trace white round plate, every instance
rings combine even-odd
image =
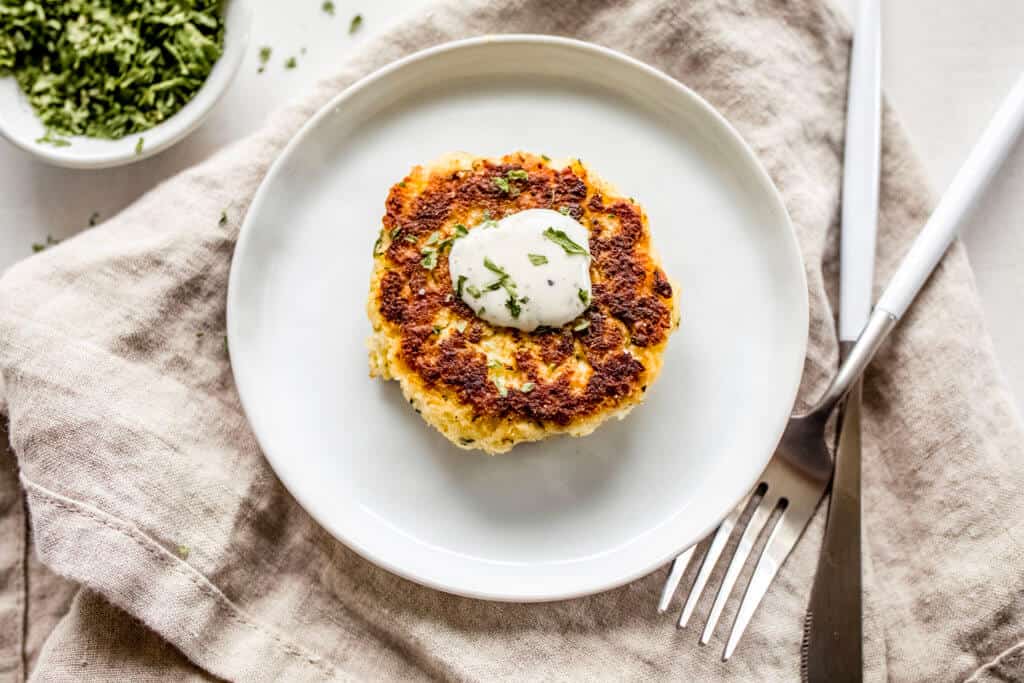
[[[47,131],[13,77],[0,78],[0,135],[40,160],[58,166],[80,169],[106,168],[128,164],[155,155],[183,138],[203,122],[232,81],[246,52],[252,15],[250,0],[229,0],[224,7],[225,34],[223,51],[204,84],[190,101],[175,114],[162,123],[141,133],[110,140],[80,136],[68,136],[69,146],[58,147],[36,141]],[[135,153],[139,138],[144,138],[142,151]]]
[[[804,269],[791,224],[777,192],[749,149],[722,117],[697,95],[654,69],[612,51],[577,41],[542,36],[501,36],[449,43],[412,56],[368,76],[337,97],[303,128],[272,167],[255,198],[237,243],[228,294],[228,335],[234,373],[245,411],[271,464],[289,491],[322,526],[354,550],[382,567],[427,586],[467,596],[508,601],[545,601],[580,596],[612,588],[648,573],[709,533],[752,486],[773,452],[794,402],[804,359],[808,320]],[[414,165],[459,150],[491,157],[523,149],[557,158],[577,157],[648,210],[653,238],[667,272],[681,284],[682,325],[669,343],[662,375],[628,419],[606,424],[586,439],[554,438],[493,457],[457,449],[421,420],[403,399],[398,385],[368,378],[366,301],[372,257],[387,192]]]

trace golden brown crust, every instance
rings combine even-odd
[[[542,157],[519,152],[496,160],[461,157],[452,162],[417,168],[389,191],[381,235],[374,249],[376,267],[369,314],[390,338],[399,340],[396,360],[403,374],[417,377],[419,387],[469,407],[473,422],[518,421],[544,429],[547,424],[564,427],[636,402],[659,367],[649,368],[640,359],[656,360],[677,319],[673,288],[654,256],[643,210],[630,199],[617,198],[578,161],[558,168]],[[493,327],[480,319],[452,291],[445,240],[455,237],[457,224],[471,230],[484,221],[532,208],[547,208],[566,212],[590,230],[592,304],[583,317],[588,327],[577,321],[559,329],[541,328],[532,333]],[[498,181],[514,170],[526,170],[527,178],[513,180],[506,191]],[[500,341],[513,350],[498,361],[490,354]],[[436,250],[436,266],[424,267],[424,253]],[[521,440],[536,438],[519,435],[510,438]]]

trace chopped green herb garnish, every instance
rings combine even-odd
[[[463,275],[459,275],[456,288],[456,292],[457,296],[461,298],[464,286],[467,280],[467,276]]]
[[[480,298],[482,295],[482,291],[474,285],[469,285],[464,288],[469,294],[475,298]]]
[[[534,266],[538,266],[543,265],[548,263],[548,260],[546,256],[538,254],[534,254],[530,253],[528,257],[530,261]]]
[[[297,64],[297,59],[293,56],[287,59],[284,64],[285,69],[292,69],[296,68]]]
[[[352,34],[356,32],[361,26],[363,22],[363,18],[361,14],[356,14],[350,21],[349,29],[349,33]]]
[[[468,324],[465,320],[459,320],[456,324],[456,329],[461,333],[465,332]]]
[[[397,236],[401,229],[400,227],[396,227],[391,230],[389,234],[390,238],[393,239]]]
[[[498,280],[493,282],[489,284],[484,287],[484,291],[495,291],[503,287],[503,280]]]
[[[405,235],[403,239],[407,242],[410,243],[415,243],[418,241],[416,237],[412,235]]]
[[[501,378],[494,378],[492,381],[496,387],[500,396],[502,397],[506,397],[508,393],[507,389],[504,384]]]
[[[335,7],[334,3],[330,0],[325,0],[321,6],[322,11],[329,15],[334,16],[335,12]]]
[[[258,56],[261,66],[265,65],[270,59],[272,54],[272,48],[268,46],[264,46],[259,49]]]
[[[421,266],[428,270],[432,270],[436,267],[437,263],[437,251],[431,251],[426,254],[420,262]]]
[[[535,383],[531,382],[527,382],[520,386],[520,391],[523,393],[529,393],[535,389]]]
[[[492,180],[496,186],[506,194],[516,198],[520,193],[519,188],[512,184],[515,181],[528,180],[528,173],[522,169],[513,169],[506,172],[505,177],[496,177]]]
[[[177,548],[177,553],[182,560],[187,559],[190,553],[189,547],[184,545],[179,545]]]
[[[222,210],[220,217],[218,221],[218,224],[222,226],[227,224],[228,219],[226,211],[227,210]]]
[[[498,266],[491,261],[489,257],[485,257],[483,261],[483,265],[489,270],[490,270],[498,275],[503,278],[509,278],[508,273],[502,268]]]
[[[70,141],[62,138],[56,137],[55,133],[52,129],[47,129],[42,137],[35,139],[36,144],[48,144],[54,147],[66,147],[71,145]],[[0,75],[4,75],[2,69],[0,69]]]
[[[629,197],[629,199],[630,203],[635,204],[636,202],[636,201],[633,197]]]
[[[494,359],[488,359],[487,368],[499,368],[503,367],[502,363]]]
[[[65,147],[69,143],[53,135],[118,139],[139,133],[167,120],[193,99],[222,53],[225,32],[222,0],[151,0],[128,2],[105,0],[44,1],[6,0],[0,6],[0,77],[12,76],[48,133],[40,141]]]
[[[548,156],[544,154],[542,154],[541,157],[545,162],[547,162],[551,161],[551,158]]]
[[[468,236],[469,232],[465,225],[461,224],[454,225],[455,232],[457,237],[463,237]]]
[[[590,302],[590,296],[589,292],[581,288],[578,291],[578,296],[580,300],[585,306],[589,306]]]
[[[529,303],[530,299],[528,296],[524,296],[526,297],[522,297],[519,299],[520,303],[525,304]]]
[[[445,329],[445,325],[435,325],[432,327],[434,335],[440,335],[441,332]]]
[[[564,205],[559,208],[559,212],[564,215],[569,215],[571,210],[570,207]]]
[[[379,234],[373,246],[372,252],[373,256],[377,256],[381,254],[382,238]]]
[[[590,324],[590,320],[583,319],[576,324],[573,328],[574,331],[581,331],[589,328]]]
[[[506,300],[505,305],[509,311],[513,318],[518,318],[521,312],[521,307],[515,296],[511,296]]]
[[[486,308],[485,307],[481,307],[478,311],[477,314],[482,317],[485,313],[486,312]]]
[[[139,155],[142,153],[144,146],[144,137],[140,136],[137,141],[134,150],[135,155]]]
[[[567,254],[589,255],[587,250],[572,240],[564,231],[556,229],[552,227],[548,227],[544,232],[543,235],[563,248]]]
[[[435,231],[430,234],[425,242],[427,246],[437,243],[440,238],[440,233],[437,231]]]

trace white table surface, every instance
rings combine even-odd
[[[31,243],[44,241],[48,233],[61,239],[84,229],[94,211],[107,218],[167,177],[258,127],[268,114],[320,77],[331,73],[351,49],[404,12],[425,4],[425,0],[339,1],[336,17],[323,15],[316,0],[299,4],[258,0],[250,50],[238,77],[207,123],[190,137],[161,155],[126,167],[104,171],[69,171],[46,166],[0,139],[0,270],[31,254]],[[938,193],[945,188],[1007,89],[1024,69],[1024,3],[1019,0],[899,0],[884,3],[884,81],[888,97],[897,108]],[[967,230],[965,238],[996,349],[1019,406],[1024,406],[1024,317],[1021,310],[1024,274],[1024,200],[1024,143],[1016,149]],[[273,46],[273,57],[264,74],[257,74],[257,49],[263,45]],[[357,10],[364,15],[363,27],[355,36],[348,35],[348,21]],[[297,69],[284,70],[283,61],[294,54],[300,63]]]

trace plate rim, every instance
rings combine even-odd
[[[799,358],[806,359],[810,318],[806,266],[795,228],[782,195],[755,152],[735,127],[714,107],[695,91],[659,69],[621,52],[591,42],[555,35],[515,33],[495,35],[491,34],[444,42],[412,53],[385,65],[356,80],[321,106],[292,136],[270,165],[254,195],[239,231],[231,261],[226,302],[226,330],[229,350],[242,334],[235,330],[237,317],[232,312],[241,306],[238,263],[244,262],[257,215],[270,187],[294,151],[321,122],[358,93],[408,66],[449,52],[496,43],[515,44],[525,47],[543,45],[573,49],[598,57],[618,61],[656,79],[690,100],[732,138],[746,165],[757,177],[786,228],[788,250],[795,256],[801,290],[799,318],[803,328],[799,345]],[[580,598],[618,588],[649,574],[668,563],[680,553],[705,539],[757,483],[780,441],[789,417],[789,411],[779,420],[763,463],[721,515],[698,534],[695,540],[687,540],[656,561],[628,572],[618,572],[614,578],[588,583],[581,577],[580,588],[556,591],[545,590],[543,585],[532,586],[530,591],[509,591],[468,589],[408,570],[378,555],[340,531],[312,505],[308,505],[297,489],[275,464],[280,460],[264,447],[261,428],[249,418],[246,395],[255,396],[242,387],[248,384],[232,361],[231,368],[242,410],[264,456],[277,478],[303,509],[326,532],[367,561],[398,576],[428,588],[463,597],[499,602],[538,603]],[[803,359],[800,371],[793,374],[787,394],[790,406],[795,406],[803,373]],[[651,532],[655,525],[638,533],[635,538]]]

